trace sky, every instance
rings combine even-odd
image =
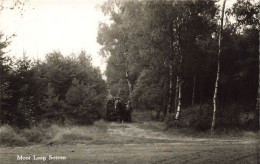
[[[0,29],[5,35],[9,36],[15,33],[16,37],[12,38],[12,42],[8,49],[11,50],[10,54],[17,57],[22,57],[25,50],[27,56],[36,59],[44,59],[44,55],[55,50],[59,50],[62,54],[67,55],[74,53],[78,54],[82,50],[83,50],[92,55],[93,65],[100,67],[101,71],[104,72],[106,66],[105,59],[101,57],[98,53],[101,46],[96,41],[98,30],[98,25],[100,21],[104,21],[106,20],[99,6],[105,1],[103,0],[58,0],[29,0],[25,5],[25,6],[21,16],[18,9],[12,10],[3,10],[0,14]],[[11,3],[14,0],[6,0]],[[7,7],[10,4],[6,3]]]
[[[97,8],[106,0],[29,0],[26,3],[21,15],[18,9],[12,10],[4,10],[0,12],[0,29],[5,35],[9,36],[15,33],[16,37],[12,38],[12,42],[8,49],[10,50],[10,54],[18,57],[22,57],[24,51],[29,58],[39,59],[43,59],[46,54],[54,51],[55,50],[59,50],[62,54],[67,55],[74,53],[78,54],[82,50],[83,50],[92,55],[93,65],[100,67],[101,71],[104,72],[106,68],[106,60],[99,55],[99,50],[101,47],[96,41],[98,30],[98,23],[109,20],[103,14],[100,8]],[[236,0],[227,0],[227,8],[231,6]],[[4,0],[6,7],[15,0]],[[223,0],[218,3],[222,4]]]

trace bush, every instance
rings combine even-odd
[[[25,129],[21,130],[21,135],[25,137],[29,142],[40,143],[44,142],[52,137],[52,134],[49,133],[49,129],[45,127],[45,128],[39,125],[40,126],[33,126],[33,127],[29,129]]]
[[[12,126],[5,125],[0,128],[0,146],[23,146],[35,144],[57,144],[70,143],[74,141],[79,142],[79,141],[86,142],[98,139],[104,138],[107,130],[107,123],[102,120],[94,122],[94,124],[90,126],[70,126],[50,125],[45,123],[41,123],[29,129],[25,129],[17,130],[11,127]]]
[[[196,129],[199,130],[203,130],[201,131],[207,130],[211,127],[212,115],[212,111],[213,111],[212,107],[208,104],[203,104],[202,106],[198,105],[195,105],[189,108],[184,109],[183,112],[183,122],[180,124],[187,124],[187,127],[191,127]]]
[[[237,128],[247,130],[255,130],[259,129],[258,119],[258,115],[253,111],[251,111],[240,105],[236,104],[232,104],[229,108],[222,108],[217,111],[216,120],[216,128],[220,130],[230,129]],[[201,107],[197,105],[183,109],[181,112],[181,116],[179,120],[175,120],[175,114],[170,115],[172,116],[167,116],[165,120],[167,124],[168,127],[176,126],[186,128],[192,128],[197,130],[202,131],[210,129],[212,121],[212,111],[213,111],[212,107],[208,104],[203,104]]]
[[[239,123],[240,127],[244,128],[242,129],[253,130],[258,130],[259,128],[259,122],[258,118],[259,118],[255,112],[242,112],[244,113],[240,113],[239,116]]]
[[[79,126],[69,127],[71,126],[65,127],[58,126],[56,125],[52,125],[49,130],[52,132],[53,136],[53,139],[52,137],[51,142],[56,143],[68,143],[72,141],[79,140],[92,140],[92,138],[88,132],[87,134],[87,127]]]
[[[16,133],[14,129],[10,126],[9,125],[5,125],[1,127],[0,128],[0,145],[3,146],[24,146],[28,145],[28,142],[26,138],[24,137],[22,137]]]
[[[67,141],[68,143],[68,141],[83,140],[92,140],[92,137],[87,136],[82,134],[66,133],[62,135],[62,139],[63,141]]]
[[[175,118],[175,114],[170,114],[172,115],[167,115],[165,118],[165,122],[168,128],[169,126],[169,128],[172,127],[178,126],[178,122]]]
[[[238,127],[237,128],[248,130],[257,130],[258,128],[258,119],[257,112],[253,111],[248,107],[243,106],[238,104],[233,104],[228,108],[224,108],[219,111],[219,114],[217,120],[217,126],[222,129]]]
[[[76,123],[78,124],[85,125],[91,124],[96,120],[100,118],[100,114],[99,114],[97,109],[104,108],[103,103],[105,96],[105,94],[101,93],[101,94],[96,91],[91,84],[85,84],[82,80],[81,82],[75,78],[72,82],[72,86],[71,86],[66,94],[66,98],[65,100],[66,104],[64,107],[66,108],[66,112],[67,114],[66,119],[72,120]]]
[[[166,117],[165,121],[168,127],[177,126],[177,127],[188,128],[193,128],[200,131],[208,130],[210,128],[211,124],[212,114],[212,110],[211,106],[207,104],[203,104],[200,108],[200,105],[196,105],[188,108],[183,109],[181,113],[181,118],[180,116],[179,120],[175,120],[175,114],[173,114],[169,116]]]

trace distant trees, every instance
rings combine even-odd
[[[11,61],[6,54],[5,49],[9,44],[9,40],[4,39],[4,34],[2,33],[0,33],[0,106],[1,112],[0,116],[2,121],[4,119],[3,115],[8,115],[1,109],[5,106],[8,105],[8,101],[12,96],[13,92],[9,89],[10,85],[10,79],[11,67],[12,63],[9,61]]]
[[[122,95],[126,99],[132,99],[133,103],[136,108],[155,110],[159,112],[163,111],[164,115],[179,120],[181,123],[191,117],[187,116],[190,110],[194,111],[200,116],[206,116],[204,121],[199,117],[191,119],[193,125],[197,121],[198,124],[207,124],[209,129],[208,118],[213,118],[213,103],[212,98],[214,94],[214,86],[216,78],[215,73],[217,69],[218,58],[217,57],[219,31],[220,27],[218,23],[219,18],[219,9],[214,1],[173,1],[161,2],[163,1],[117,1],[109,0],[102,7],[104,13],[110,16],[109,24],[101,23],[97,40],[102,46],[102,54],[108,56],[108,63],[106,73],[110,90],[116,95]],[[230,9],[226,13],[229,17],[223,21],[226,22],[223,29],[222,44],[222,54],[220,58],[220,63],[221,71],[219,75],[218,98],[215,99],[220,108],[217,112],[216,123],[219,127],[230,125],[237,125],[239,120],[239,113],[247,112],[255,110],[254,106],[247,106],[256,101],[257,78],[258,74],[257,65],[258,58],[257,57],[258,37],[252,35],[258,27],[256,15],[258,11],[257,4],[254,4],[249,1],[239,1]],[[231,16],[235,18],[236,22],[229,21]],[[247,65],[245,61],[246,60],[252,65]]]
[[[47,54],[45,61],[32,61],[27,58],[25,54],[23,59],[19,59],[16,63],[10,65],[11,62],[5,62],[8,67],[9,65],[9,72],[6,73],[6,84],[1,83],[1,87],[4,92],[1,92],[1,123],[5,123],[15,125],[22,127],[28,127],[41,121],[46,120],[50,122],[62,123],[67,122],[83,124],[89,124],[100,117],[100,113],[104,107],[104,102],[106,97],[107,91],[105,82],[101,76],[100,70],[92,66],[90,56],[83,51],[78,56],[72,55],[65,57],[59,52],[54,51],[54,52]]]

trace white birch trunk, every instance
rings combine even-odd
[[[180,115],[181,107],[181,100],[182,96],[181,93],[182,89],[182,85],[183,84],[179,83],[179,87],[178,98],[178,105],[176,114],[175,119],[178,120]]]
[[[177,113],[178,101],[179,87],[179,82],[180,80],[178,75],[176,79],[176,83],[175,96],[175,103],[174,110],[175,108],[175,113]]]
[[[128,85],[130,97],[130,101],[132,102],[132,95],[133,87],[129,79],[129,76],[127,70],[126,73],[126,78]]]
[[[211,128],[211,132],[214,132],[215,127],[216,123],[216,119],[217,105],[217,96],[219,83],[220,71],[220,59],[222,48],[222,38],[223,24],[224,16],[225,6],[226,0],[224,0],[223,5],[221,18],[221,22],[219,35],[218,42],[218,48],[217,65],[217,74],[216,78],[214,94],[213,99],[213,115]]]
[[[181,95],[182,91],[182,81],[183,83],[182,76],[182,70],[183,58],[182,53],[180,57],[179,69],[179,73],[177,77],[177,79],[180,79],[176,82],[178,82],[178,102],[177,111],[175,117],[176,120],[178,120],[180,115],[181,108],[182,94]]]
[[[169,59],[170,63],[169,66],[170,70],[169,77],[170,75],[169,88],[169,100],[167,109],[167,113],[168,117],[172,112],[173,108],[173,89],[174,81],[173,83],[174,79],[173,76],[174,68],[173,63],[174,65],[173,60],[174,53],[173,40],[173,22],[174,24],[173,20],[172,20],[169,27],[170,38],[171,40],[170,44],[171,52]]]

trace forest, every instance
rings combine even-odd
[[[58,51],[54,51],[54,52],[47,54],[44,61],[32,61],[26,57],[26,53],[22,59],[14,60],[7,57],[2,58],[4,63],[1,68],[1,78],[2,82],[1,89],[1,124],[6,124],[15,125],[22,128],[26,127],[30,127],[42,121],[49,121],[52,123],[63,124],[65,121],[70,123],[83,124],[90,124],[99,118],[101,111],[99,111],[104,105],[107,91],[105,81],[103,80],[99,69],[92,66],[90,56],[83,51],[78,55],[75,54],[65,57]]]
[[[102,45],[101,54],[108,57],[106,73],[110,95],[119,96],[132,101],[135,110],[150,110],[155,112],[154,119],[164,120],[170,125],[176,125],[184,127],[190,127],[202,130],[210,129],[214,131],[215,125],[220,128],[236,127],[257,128],[258,115],[257,98],[259,67],[258,51],[259,41],[258,37],[259,23],[257,16],[259,12],[258,4],[249,0],[238,1],[230,8],[225,10],[225,0],[220,4],[215,1],[205,1],[201,0],[189,1],[110,1],[105,3],[102,7],[104,13],[110,17],[110,22],[100,23],[97,41]]]
[[[101,71],[92,65],[90,55],[83,51],[78,54],[65,55],[58,51],[54,51],[45,55],[45,60],[31,60],[24,51],[23,58],[18,59],[12,58],[6,50],[12,39],[0,33],[0,83],[1,125],[7,124],[21,128],[28,128],[44,121],[57,124],[73,124],[88,125],[104,117],[106,100],[110,97],[120,97],[126,101],[132,101],[133,111],[151,111],[151,117],[156,120],[163,121],[169,126],[186,127],[201,130],[211,130],[225,128],[239,128],[253,130],[258,129],[259,108],[257,98],[259,91],[259,22],[258,16],[259,10],[259,3],[250,0],[238,1],[230,8],[225,9],[225,3],[221,4],[216,1],[193,0],[187,1],[146,1],[142,0],[134,1],[127,1],[107,0],[101,7],[104,14],[110,18],[109,22],[100,22],[97,41],[102,47],[99,54],[107,58],[107,67],[105,73],[106,79],[102,78]]]

